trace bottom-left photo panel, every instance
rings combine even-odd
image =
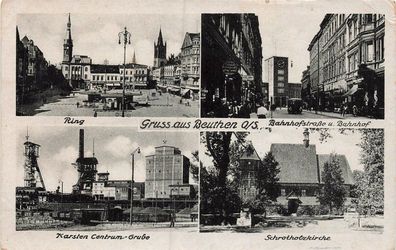
[[[199,134],[183,132],[140,132],[136,129],[123,127],[26,127],[20,129],[17,134],[16,199],[16,230],[65,230],[69,231],[78,230],[90,231],[101,230],[144,230],[198,232],[198,222]]]

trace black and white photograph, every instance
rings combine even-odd
[[[243,133],[239,132],[201,132],[200,202],[200,233],[262,233],[266,234],[295,233],[336,233],[347,234],[353,237],[372,237],[379,240],[384,228],[384,133],[383,129],[271,129],[260,132]]]
[[[130,15],[103,15],[68,13],[70,14],[21,14],[17,16],[16,39],[16,112],[18,116],[75,116],[168,117],[199,117],[200,67],[200,14],[172,15],[152,15],[148,14]]]
[[[274,11],[258,15],[254,13],[228,13],[202,14],[202,56],[201,117],[264,118],[361,119],[384,119],[384,54],[385,18],[384,14],[328,14],[309,12]]]
[[[20,130],[17,147],[18,155],[16,198],[16,230],[97,231],[109,230],[114,231],[129,230],[198,232],[198,133],[138,133],[136,129],[107,127],[87,128],[83,129],[59,127],[34,127],[24,131]]]

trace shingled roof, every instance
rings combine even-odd
[[[350,185],[354,184],[354,181],[351,169],[349,164],[345,156],[346,155],[339,155],[335,154],[335,156],[339,161],[343,179],[345,184],[349,184]],[[321,183],[323,183],[322,180],[322,174],[324,167],[325,162],[327,162],[330,158],[330,154],[319,154],[318,156],[319,174]]]
[[[316,145],[310,145],[306,147],[302,144],[272,144],[270,150],[273,155],[275,159],[279,164],[280,173],[279,174],[279,183],[307,183],[318,184],[319,182],[318,164],[316,154]]]

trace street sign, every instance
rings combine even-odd
[[[247,81],[253,81],[254,80],[254,76],[250,75],[243,75],[242,78],[242,80]]]
[[[227,75],[232,75],[237,73],[238,72],[238,68],[239,68],[238,64],[233,61],[229,60],[230,61],[227,61],[223,64],[222,69],[223,69],[223,73]]]

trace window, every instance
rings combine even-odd
[[[284,70],[280,70],[280,69],[276,72],[278,72],[278,75],[284,75]]]
[[[88,67],[85,67],[85,71],[88,71]]]
[[[278,76],[278,80],[280,81],[284,81],[284,76]]]
[[[367,44],[367,61],[369,61],[369,62],[373,60],[374,58],[374,48],[372,40],[371,42],[370,40]]]
[[[284,87],[284,83],[282,82],[278,82],[278,87],[282,87],[283,88]]]
[[[278,88],[278,93],[283,94],[284,92],[284,88]]]

